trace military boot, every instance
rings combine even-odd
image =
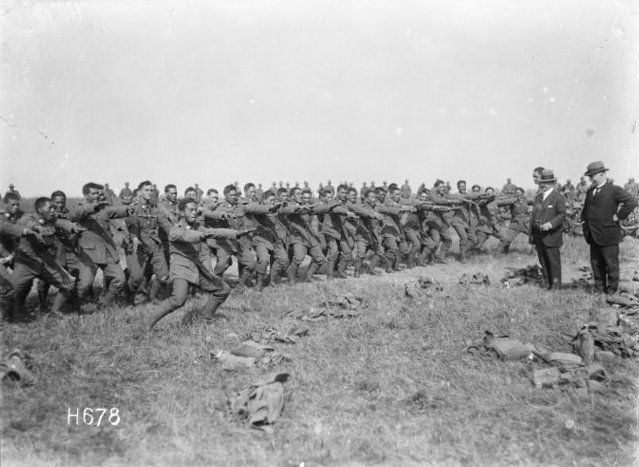
[[[159,304],[156,309],[146,318],[144,326],[146,331],[151,331],[152,329],[159,320],[173,311],[173,307],[170,302],[167,300]]]
[[[264,273],[257,273],[257,277],[256,284],[254,288],[255,291],[260,292],[263,290],[264,284]]]
[[[468,262],[467,253],[467,245],[464,245],[460,244],[460,250],[459,259],[460,263],[466,263]]]
[[[331,260],[328,260],[326,264],[326,272],[327,280],[330,280],[334,279],[335,261]]]
[[[318,264],[314,262],[312,262],[309,267],[306,273],[305,278],[305,282],[311,282],[315,281],[314,277],[313,277],[319,268]]]
[[[296,278],[299,266],[296,262],[291,262],[286,272],[287,274],[288,280],[290,285],[294,285],[296,282]]]
[[[372,275],[376,275],[376,267],[378,266],[382,259],[379,255],[375,255],[371,260],[368,267],[368,273]]]
[[[361,270],[362,262],[360,259],[355,259],[354,262],[354,273],[353,277],[355,278],[359,278],[361,274]]]

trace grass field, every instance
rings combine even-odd
[[[611,380],[601,392],[585,393],[569,387],[538,389],[531,382],[532,362],[507,362],[466,353],[465,347],[488,330],[554,349],[570,351],[569,338],[605,304],[603,298],[575,288],[551,293],[528,285],[506,289],[499,282],[507,267],[531,265],[535,260],[524,243],[518,243],[506,259],[477,255],[467,266],[452,263],[363,279],[284,286],[231,297],[213,324],[179,325],[183,310],[161,321],[154,333],[141,334],[138,327],[151,305],[107,310],[84,316],[71,315],[61,320],[45,316],[30,324],[4,326],[3,349],[24,348],[34,357],[40,378],[32,388],[5,382],[2,389],[2,465],[69,464],[73,465],[158,464],[275,465],[440,464],[490,464],[635,465],[638,427],[637,386],[638,362],[624,359],[605,364]],[[317,309],[327,293],[348,291],[365,298],[361,316],[308,322],[310,333],[295,344],[276,344],[291,360],[274,368],[289,371],[288,401],[272,435],[254,430],[228,412],[227,397],[271,370],[262,368],[225,372],[209,355],[214,348],[231,349],[251,330],[295,322],[295,317]],[[565,283],[578,276],[578,267],[589,263],[583,239],[569,238],[563,252]],[[82,425],[84,407],[118,408],[120,423],[112,427],[106,416],[100,427]],[[414,283],[421,274],[437,278],[445,286],[443,291],[406,298],[403,285]],[[639,266],[639,241],[622,243],[622,278],[628,279]],[[483,272],[491,276],[491,285],[459,286],[456,279],[464,272]],[[80,410],[79,425],[69,424],[68,411]],[[189,300],[185,309],[202,304],[203,296]]]

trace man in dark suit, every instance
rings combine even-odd
[[[592,179],[593,185],[587,192],[581,216],[585,240],[590,246],[590,259],[595,284],[595,288],[606,293],[614,293],[618,290],[619,274],[619,244],[622,238],[620,223],[637,207],[637,200],[629,193],[608,180],[603,162],[597,161],[588,165],[585,175]]]
[[[545,285],[549,289],[561,289],[561,263],[560,248],[563,243],[563,224],[566,214],[566,202],[564,196],[555,189],[556,179],[552,170],[544,169],[541,173],[539,180],[539,191],[534,200],[531,223],[530,243],[535,245],[541,267]]]

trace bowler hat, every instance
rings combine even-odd
[[[557,181],[552,170],[548,169],[543,169],[545,170],[542,170],[539,182],[541,184],[545,184],[554,183]]]
[[[607,171],[608,169],[604,167],[604,165],[602,161],[596,161],[591,163],[587,165],[587,170],[585,173],[586,176],[590,176],[594,175],[598,173]]]

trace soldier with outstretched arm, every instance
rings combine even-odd
[[[170,251],[170,276],[172,283],[172,296],[163,302],[146,318],[145,325],[146,330],[150,331],[160,319],[183,306],[187,299],[190,285],[196,286],[201,290],[209,293],[209,297],[201,311],[202,316],[206,319],[211,319],[218,308],[227,298],[230,292],[230,287],[219,277],[215,275],[209,263],[203,260],[201,249],[206,248],[206,240],[212,238],[230,240],[236,240],[245,236],[253,230],[238,231],[231,229],[217,229],[204,227],[198,220],[199,214],[198,203],[195,199],[185,198],[179,204],[180,219],[171,229],[169,233]],[[192,310],[182,320],[183,324],[189,324],[198,312]]]

